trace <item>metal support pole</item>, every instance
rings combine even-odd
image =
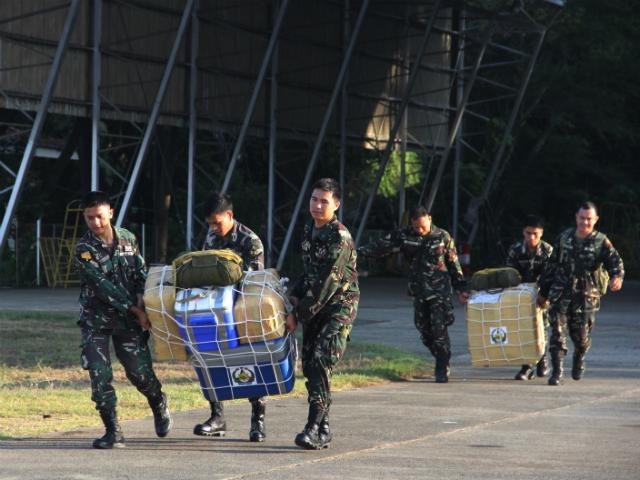
[[[10,196],[0,229],[0,255],[7,238],[11,219],[16,209],[29,167],[34,155],[39,137],[46,118],[47,112],[55,87],[62,62],[68,46],[69,38],[73,29],[79,8],[80,0],[73,0],[70,6],[52,64],[43,92],[41,101],[22,159],[15,183]]]
[[[495,29],[496,23],[495,17],[485,32],[483,36],[482,46],[475,60],[470,78],[466,83],[463,98],[457,109],[456,114],[449,136],[447,145],[441,156],[435,178],[427,200],[425,204],[427,210],[431,211],[444,171],[448,157],[455,141],[471,92],[490,39]]]
[[[191,55],[189,93],[189,135],[188,154],[187,177],[187,209],[186,242],[186,250],[192,250],[193,244],[193,226],[194,166],[196,154],[197,119],[196,108],[197,86],[197,74],[198,76],[197,62],[199,43],[199,22],[197,17],[199,6],[199,0],[196,0],[196,4],[191,16]]]
[[[469,245],[474,241],[476,236],[479,222],[477,210],[488,198],[490,192],[494,182],[505,152],[508,138],[511,134],[523,99],[546,34],[546,30],[542,30],[529,61],[527,68],[509,117],[502,140],[494,158],[491,170],[486,180],[480,197],[469,207],[475,209],[473,224],[468,241]]]
[[[93,33],[93,49],[92,90],[92,128],[91,143],[92,147],[91,168],[91,191],[99,190],[99,136],[101,109],[100,96],[101,74],[101,55],[100,48],[101,44],[102,20],[102,0],[94,0]]]
[[[224,194],[227,190],[232,176],[246,136],[251,118],[252,118],[260,91],[265,78],[280,31],[285,13],[290,0],[282,0],[281,6],[275,21],[272,34],[270,38],[256,82],[240,131],[221,190]]]
[[[194,0],[188,0],[183,13],[172,49],[169,56],[151,112],[138,153],[132,173],[128,183],[124,199],[119,211],[116,225],[120,228],[128,211],[129,206],[140,172],[160,111],[161,105],[164,98],[175,63],[178,52],[193,10]]]
[[[452,235],[454,240],[458,240],[459,197],[460,170],[462,161],[462,136],[463,124],[461,123],[456,136],[454,156],[454,169],[453,174],[454,178],[453,185],[453,195],[452,202],[453,206],[452,217]],[[455,65],[458,72],[464,72],[464,56],[465,42],[464,35],[460,34],[465,30],[465,15],[463,7],[460,7],[455,10],[457,18],[457,25],[455,29],[460,33],[456,42],[456,61]],[[461,103],[464,91],[464,76],[461,74],[457,76],[455,88],[456,105]]]
[[[271,67],[270,101],[269,108],[269,152],[268,183],[267,236],[267,244],[266,267],[271,267],[273,260],[274,220],[275,196],[275,189],[277,141],[277,119],[276,112],[278,100],[278,75],[279,60],[278,43],[276,43],[272,58]]]
[[[363,212],[355,240],[357,246],[362,236],[373,202],[386,168],[395,139],[403,119],[403,114],[409,102],[409,98],[414,84],[420,71],[420,63],[425,52],[441,5],[441,0],[437,0],[434,4],[433,10],[426,27],[413,64],[413,68],[407,81],[401,104],[400,105],[393,125],[389,133],[388,141],[385,147],[377,177],[372,188]]]
[[[347,148],[346,133],[346,129],[348,109],[348,94],[347,90],[348,78],[348,71],[342,86],[341,93],[340,126],[340,146],[339,169],[339,183],[342,192],[345,192],[345,177]],[[345,0],[343,10],[343,55],[345,55],[350,35],[350,0]],[[345,209],[345,196],[344,194],[338,212],[338,218],[342,223]]]
[[[406,159],[407,151],[408,129],[408,115],[409,109],[405,108],[404,112],[402,112],[402,121],[400,129],[400,172],[398,197],[398,227],[402,226],[403,217],[406,209]],[[410,37],[407,37],[405,46],[404,59],[402,63],[408,74],[409,68],[409,64],[408,60],[410,53]],[[404,80],[403,85],[403,89],[406,90],[408,77],[403,75]],[[401,259],[398,256],[398,261]]]
[[[338,96],[341,91],[342,87],[361,27],[370,2],[370,0],[363,0],[351,37],[349,44],[345,53],[341,67],[325,114],[303,182],[296,203],[278,260],[277,269],[281,269],[283,264],[290,240],[293,233],[301,207],[307,189],[324,141],[328,124],[330,119],[333,114]]]
[[[38,287],[41,286],[41,241],[42,223],[42,219],[40,216],[36,221],[36,284]]]

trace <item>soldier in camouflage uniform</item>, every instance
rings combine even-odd
[[[409,278],[409,295],[414,297],[414,322],[421,336],[422,341],[436,359],[435,378],[436,383],[448,383],[451,352],[448,328],[454,321],[452,297],[452,285],[462,303],[466,302],[469,294],[458,259],[454,241],[450,234],[432,224],[431,216],[424,207],[420,206],[413,209],[410,214],[412,226],[388,233],[373,244],[358,248],[358,252],[361,256],[380,258],[400,251],[410,263]]]
[[[91,192],[83,200],[84,218],[89,231],[77,242],[74,259],[81,281],[80,305],[81,311],[78,323],[81,328],[82,344],[82,367],[89,371],[92,390],[92,396],[106,429],[105,435],[93,442],[94,448],[105,449],[124,446],[124,438],[117,418],[116,407],[117,399],[112,383],[112,369],[108,342],[112,339],[116,355],[125,370],[128,379],[147,399],[153,413],[156,433],[161,438],[169,433],[172,423],[165,395],[153,370],[150,351],[147,344],[150,325],[142,303],[146,275],[145,262],[140,254],[135,236],[130,231],[110,225],[113,213],[108,196],[102,192]]]
[[[313,185],[309,208],[313,220],[304,226],[302,243],[303,274],[292,289],[291,300],[296,312],[287,318],[287,328],[292,333],[298,322],[302,324],[303,332],[302,363],[303,373],[307,379],[306,383],[309,407],[308,420],[302,432],[295,437],[295,444],[306,449],[327,448],[332,438],[329,426],[329,410],[332,402],[330,383],[332,371],[345,352],[352,324],[355,319],[360,295],[357,278],[355,245],[347,228],[338,221],[335,212],[340,206],[341,190],[337,181],[330,178],[322,178]]]
[[[550,351],[553,369],[552,374],[548,381],[549,385],[560,385],[563,372],[563,360],[567,352],[567,329],[574,345],[572,376],[573,380],[580,380],[584,372],[584,358],[591,345],[591,335],[595,322],[595,316],[600,307],[600,299],[608,287],[612,292],[619,291],[622,287],[624,272],[622,259],[607,236],[593,229],[599,219],[596,206],[591,202],[581,204],[576,214],[576,228],[567,229],[559,235],[554,245],[554,251],[541,279],[538,303],[543,306],[550,302],[550,318],[551,328]],[[604,269],[608,273],[609,281],[604,274]]]
[[[507,254],[506,265],[519,271],[523,283],[537,283],[543,270],[551,255],[553,247],[542,239],[544,231],[544,222],[541,217],[534,215],[528,215],[525,220],[525,225],[523,229],[523,239],[511,245]],[[527,380],[534,377],[533,365],[522,365],[521,369],[515,376],[515,380]],[[536,365],[536,373],[539,378],[547,375],[549,370],[546,355],[546,347],[545,352]],[[548,330],[549,324],[548,311],[544,309],[543,314],[545,345],[548,346]]]
[[[262,270],[264,266],[264,257],[263,244],[257,235],[246,226],[234,219],[232,202],[230,196],[216,192],[207,199],[204,207],[206,220],[209,226],[202,250],[215,249],[228,249],[232,250],[242,257],[245,270]],[[224,436],[226,432],[226,424],[222,402],[210,401],[211,415],[206,421],[194,427],[194,434],[202,436]],[[263,442],[266,436],[264,421],[266,407],[264,397],[249,398],[252,406],[251,426],[249,436],[251,442]]]

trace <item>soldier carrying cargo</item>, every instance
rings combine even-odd
[[[537,283],[543,270],[551,255],[553,247],[542,239],[544,231],[544,222],[541,217],[534,215],[528,215],[525,220],[525,224],[522,233],[523,239],[511,245],[507,254],[506,265],[519,271],[523,283]],[[544,325],[545,345],[545,352],[537,363],[535,373],[532,365],[522,365],[521,369],[515,376],[515,380],[530,380],[535,374],[539,377],[545,377],[549,370],[546,355],[548,343],[548,332],[549,322],[547,309],[542,316]]]
[[[553,372],[547,383],[555,386],[560,384],[563,373],[563,361],[567,351],[567,329],[574,345],[572,376],[573,380],[581,380],[585,369],[584,358],[591,345],[591,333],[595,324],[595,316],[600,307],[600,297],[607,292],[607,286],[612,292],[619,291],[622,287],[624,275],[624,267],[622,259],[608,238],[594,228],[599,219],[596,205],[591,202],[583,202],[575,214],[576,228],[567,229],[557,237],[551,258],[541,277],[538,304],[543,308],[550,301],[550,317],[551,329],[550,350]]]
[[[228,249],[232,250],[242,257],[244,268],[248,270],[262,270],[264,266],[263,245],[259,237],[250,229],[234,219],[232,199],[229,195],[215,192],[206,200],[204,208],[206,221],[209,226],[202,250],[221,249]],[[202,436],[224,436],[226,432],[226,424],[222,401],[210,401],[211,416],[204,422],[194,427],[194,434]],[[266,407],[264,396],[263,397],[249,398],[252,408],[249,437],[251,442],[263,442],[266,436],[266,431],[264,422]]]
[[[172,421],[168,408],[167,399],[154,372],[148,342],[150,325],[142,302],[146,273],[144,260],[140,254],[135,236],[130,231],[110,225],[113,214],[109,197],[103,192],[93,191],[83,198],[84,219],[89,230],[78,242],[75,249],[75,264],[79,274],[81,283],[80,303],[81,311],[78,323],[81,327],[82,347],[81,359],[83,368],[88,370],[91,382],[92,398],[106,429],[106,434],[93,442],[93,448],[106,449],[124,446],[124,438],[116,413],[117,398],[112,383],[113,378],[109,344],[112,339],[116,355],[125,370],[128,379],[147,399],[153,413],[157,437],[165,437],[171,429]]]

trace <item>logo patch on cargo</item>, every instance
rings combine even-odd
[[[498,345],[504,345],[508,344],[508,340],[507,329],[506,327],[494,327],[490,329],[490,338],[491,344]]]
[[[254,371],[252,367],[246,366],[235,367],[231,372],[231,376],[234,384],[240,386],[252,385],[256,383],[256,376]]]

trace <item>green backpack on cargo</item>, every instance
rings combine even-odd
[[[173,262],[175,270],[175,282],[177,287],[184,288],[190,288],[208,286],[225,286],[237,283],[242,278],[242,258],[236,253],[229,249],[214,249],[198,251],[187,252],[178,256]]]
[[[500,268],[490,268],[477,271],[472,275],[470,288],[473,290],[486,290],[507,288],[519,285],[521,282],[521,275],[515,268],[509,267],[502,267]]]

